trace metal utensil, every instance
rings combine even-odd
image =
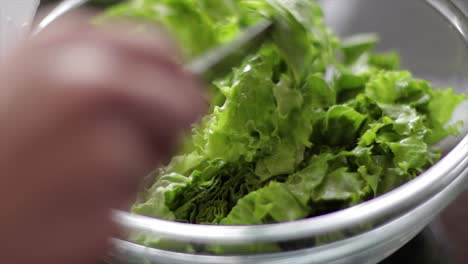
[[[268,35],[269,30],[272,26],[272,22],[265,19],[244,30],[231,41],[214,48],[185,65],[186,70],[196,75],[208,79],[212,79],[225,74],[242,61],[247,56],[260,47]],[[49,13],[38,25],[33,34],[39,33],[52,23],[64,15],[90,1],[91,0],[65,0]]]
[[[40,33],[43,30],[53,22],[64,15],[88,2],[90,2],[90,0],[67,0],[63,1],[56,7],[44,18],[41,21],[33,32],[33,35]]]
[[[231,41],[215,48],[186,64],[185,68],[190,72],[196,75],[211,79],[224,75],[237,65],[250,54],[257,49],[258,49],[268,36],[268,33],[273,24],[270,20],[263,20],[243,31]]]

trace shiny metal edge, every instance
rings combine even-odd
[[[232,40],[226,43],[216,47],[210,50],[204,54],[185,65],[185,70],[197,76],[201,76],[213,70],[224,70],[222,68],[227,68],[230,70],[242,62],[245,57],[251,54],[253,46],[257,50],[268,35],[269,30],[273,25],[272,21],[265,19],[245,29],[241,32]],[[226,71],[221,71],[225,74],[226,74]],[[224,67],[220,67],[221,64]]]
[[[59,18],[68,13],[74,9],[75,9],[90,1],[91,0],[67,0],[63,1],[55,8],[43,19],[41,21],[38,25],[34,30],[32,34],[33,35],[35,35],[39,33],[48,26]]]
[[[425,0],[425,2],[431,6],[437,11],[443,15],[446,20],[455,27],[455,28],[460,34],[460,35],[468,46],[468,17],[453,1],[449,0]]]

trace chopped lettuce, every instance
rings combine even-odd
[[[373,48],[378,41],[378,35],[364,34],[340,41],[324,24],[322,11],[316,1],[284,0],[131,0],[110,9],[104,17],[127,17],[164,25],[181,44],[187,56],[197,56],[210,48],[230,40],[242,29],[266,17],[273,20],[275,25],[270,38],[253,54],[224,78],[212,81],[212,109],[193,130],[180,152],[167,166],[151,174],[153,181],[132,208],[135,213],[182,222],[231,225],[276,223],[311,217],[345,208],[378,196],[412,179],[438,160],[440,152],[432,146],[447,136],[458,133],[459,123],[447,125],[455,108],[466,98],[449,90],[434,89],[428,82],[415,78],[408,71],[400,70],[400,59],[396,53],[374,53]],[[138,239],[151,245],[151,239],[143,235]]]

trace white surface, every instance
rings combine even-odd
[[[13,45],[17,41],[26,35],[29,31],[35,14],[40,1],[38,0],[0,0],[0,58],[4,56]]]

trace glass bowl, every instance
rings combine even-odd
[[[204,263],[208,264],[241,263],[275,264],[350,263],[377,263],[390,255],[416,235],[466,187],[468,179],[468,102],[464,102],[455,113],[454,120],[464,120],[465,124],[460,135],[449,138],[440,143],[444,156],[440,161],[415,179],[382,196],[341,211],[313,218],[286,223],[254,226],[219,226],[197,225],[172,222],[117,211],[114,219],[133,233],[144,232],[159,241],[155,247],[143,246],[124,239],[113,239],[114,249],[107,259],[108,263],[146,263],[179,264]],[[378,47],[382,51],[392,49],[397,50],[402,56],[403,67],[412,71],[415,76],[429,80],[436,86],[443,87],[451,86],[458,92],[468,94],[468,17],[455,2],[448,0],[421,0],[417,1],[397,0],[324,0],[322,3],[328,24],[342,37],[364,32],[378,32],[382,40]]]
[[[182,224],[119,212],[116,216],[116,220],[133,232],[145,232],[159,239],[158,248],[145,247],[125,240],[114,239],[115,249],[109,258],[109,263],[146,263],[182,264],[197,263],[267,263],[271,264],[290,263],[377,263],[393,253],[417,234],[465,188],[468,176],[468,113],[468,105],[465,101],[457,110],[454,119],[466,121],[461,136],[446,139],[440,145],[444,153],[443,159],[414,180],[378,198],[341,211],[309,219],[285,223],[256,226],[217,226]],[[378,32],[382,39],[378,49],[383,50],[394,49],[401,53],[403,66],[411,71],[418,77],[426,79],[441,87],[452,86],[458,92],[468,93],[468,18],[454,2],[446,0],[409,1],[405,0],[327,0],[322,2],[328,23],[338,35],[345,36],[365,32]]]

